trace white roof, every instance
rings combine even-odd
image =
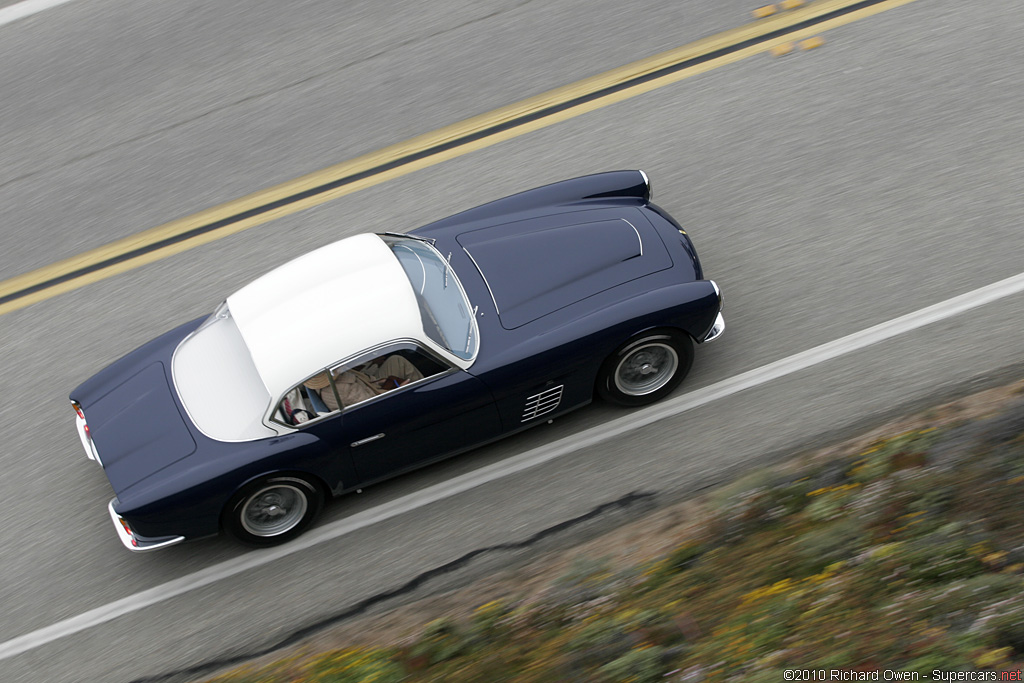
[[[273,436],[277,433],[263,424],[262,417],[271,399],[249,357],[249,353],[231,317],[217,317],[204,324],[177,347],[172,360],[172,371],[176,389],[191,420],[207,436],[224,441],[241,441]]]
[[[400,338],[424,339],[422,322],[414,291],[402,267],[387,245],[375,234],[362,234],[328,245],[291,261],[264,275],[227,298],[228,307],[266,389],[275,400],[298,382],[341,360],[378,344]]]

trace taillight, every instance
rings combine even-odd
[[[72,401],[72,405],[76,413],[80,419],[84,420],[85,418],[84,413],[79,403],[75,401]]]
[[[126,521],[118,515],[118,520],[130,538],[133,546],[137,546],[138,542],[135,537],[130,527]]]
[[[91,440],[91,432],[89,426],[86,424],[83,425],[83,430],[86,436]]]

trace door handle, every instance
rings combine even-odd
[[[366,444],[382,438],[386,435],[384,433],[380,433],[373,436],[368,437],[351,443],[350,446],[354,448],[355,447]]]

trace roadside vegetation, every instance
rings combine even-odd
[[[951,422],[920,416],[913,429],[890,433],[857,451],[787,463],[749,476],[704,498],[700,529],[661,558],[622,569],[601,558],[579,559],[540,595],[499,595],[460,616],[436,619],[398,642],[293,656],[262,667],[241,667],[210,680],[219,683],[349,683],[364,682],[595,681],[649,683],[657,681],[780,683],[785,668],[919,671],[968,669],[1017,670],[1024,661],[1024,404],[1019,393],[996,414]]]

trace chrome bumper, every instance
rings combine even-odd
[[[134,552],[145,552],[164,548],[181,542],[185,540],[184,536],[168,537],[153,539],[137,536],[131,530],[126,520],[119,515],[114,509],[115,498],[108,503],[108,511],[114,524],[119,539],[126,548]]]
[[[711,329],[701,342],[705,343],[713,341],[722,335],[725,329],[725,325],[723,315],[719,312]]]
[[[88,458],[95,461],[103,466],[98,453],[91,439],[85,430],[86,420],[76,416],[76,427],[82,444]]]

